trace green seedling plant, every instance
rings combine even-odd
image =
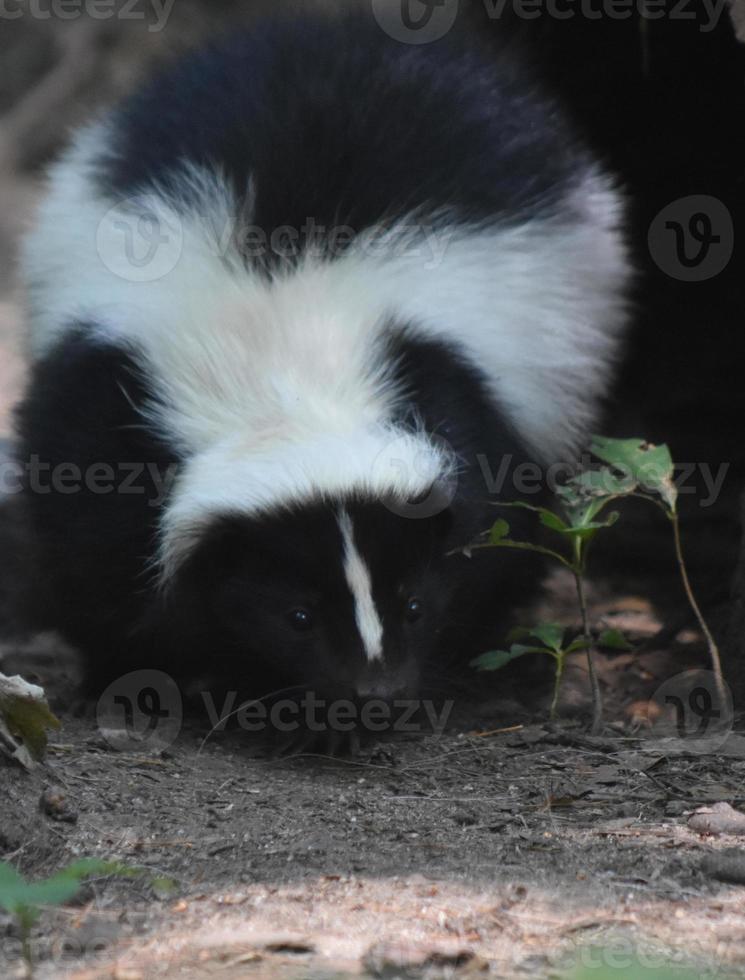
[[[502,504],[500,506],[524,509],[536,514],[541,525],[556,541],[555,548],[510,538],[510,524],[504,519],[498,520],[482,540],[472,545],[469,551],[481,548],[505,548],[530,551],[544,555],[568,569],[574,578],[582,625],[582,632],[579,638],[560,652],[554,648],[558,677],[556,682],[553,709],[555,711],[566,658],[570,652],[581,649],[586,651],[593,706],[592,732],[597,733],[602,725],[602,697],[592,654],[592,643],[587,606],[585,577],[590,547],[600,532],[615,525],[621,516],[615,510],[602,519],[603,513],[612,502],[632,492],[628,486],[609,472],[603,474],[608,478],[601,484],[598,471],[585,471],[572,478],[556,491],[559,512],[520,501]],[[499,669],[478,658],[475,665],[483,669]]]
[[[498,670],[520,657],[533,654],[546,655],[555,660],[555,675],[553,695],[550,711],[550,716],[553,721],[556,717],[559,697],[567,659],[571,653],[586,651],[588,641],[583,637],[567,638],[567,628],[561,625],[547,622],[531,628],[519,628],[511,632],[510,639],[516,640],[508,650],[491,651],[482,655],[472,663],[482,670]],[[610,630],[603,633],[598,641],[600,647],[629,650],[630,646],[620,631]]]
[[[586,569],[591,546],[601,532],[616,525],[620,517],[618,510],[608,511],[611,505],[631,496],[648,500],[661,509],[672,526],[676,558],[687,598],[706,640],[720,697],[725,698],[719,651],[693,594],[683,555],[672,457],[666,445],[656,446],[639,439],[615,439],[595,437],[591,445],[592,454],[604,465],[579,472],[556,490],[557,510],[531,505],[523,501],[509,502],[498,506],[524,509],[535,513],[543,530],[552,538],[552,546],[510,538],[510,524],[500,518],[488,532],[466,549],[466,554],[478,549],[506,548],[539,553],[567,568],[574,578],[582,627],[582,635],[565,646],[563,631],[553,624],[543,624],[526,632],[540,644],[514,644],[511,650],[485,654],[473,662],[478,669],[497,670],[518,657],[528,653],[549,654],[556,662],[556,679],[552,712],[554,716],[567,655],[580,650],[586,650],[593,705],[592,732],[596,734],[602,727],[602,698],[594,662],[586,595]],[[623,638],[613,631],[600,638],[606,646],[628,648]]]
[[[0,861],[0,906],[15,918],[21,936],[22,954],[29,978],[33,975],[33,962],[30,941],[31,931],[40,914],[42,907],[62,905],[75,897],[81,889],[85,879],[112,875],[128,877],[139,872],[118,863],[94,859],[85,859],[74,862],[65,869],[42,881],[28,882],[8,863]]]
[[[648,500],[662,511],[671,527],[677,565],[686,597],[706,644],[720,702],[724,704],[727,698],[719,648],[703,615],[692,588],[683,552],[680,519],[677,507],[678,501],[678,491],[674,479],[675,467],[669,449],[666,445],[654,446],[637,439],[620,440],[596,437],[592,443],[591,450],[596,457],[608,465],[604,472],[615,473],[627,473],[636,485],[633,496]]]

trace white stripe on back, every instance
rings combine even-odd
[[[372,596],[372,584],[369,570],[355,544],[352,520],[346,511],[342,510],[339,514],[338,521],[342,536],[344,548],[344,568],[346,579],[354,600],[356,621],[369,663],[383,658],[383,626]]]

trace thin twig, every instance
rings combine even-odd
[[[484,732],[472,732],[468,734],[472,737],[479,738],[489,738],[497,735],[514,733],[523,730],[525,726],[521,724]]]
[[[723,675],[719,648],[704,618],[693,592],[683,554],[678,514],[674,512],[668,515],[673,527],[676,559],[688,601],[706,641],[714,675],[718,695],[722,706],[727,703],[726,687]]]

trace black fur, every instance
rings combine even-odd
[[[361,682],[387,697],[428,683],[427,669],[439,672],[497,640],[512,607],[534,588],[540,564],[500,552],[490,556],[451,554],[497,518],[496,501],[520,496],[513,471],[528,459],[511,427],[491,408],[479,375],[446,346],[408,339],[404,330],[392,335],[390,350],[409,395],[401,416],[449,442],[460,453],[457,493],[449,506],[412,520],[395,506],[355,499],[344,502],[354,522],[355,540],[370,565],[375,600],[386,628],[386,670],[368,669],[354,624],[351,596],[342,576],[342,542],[337,520],[338,505],[323,504],[280,511],[263,519],[219,517],[168,591],[158,589],[151,563],[157,546],[157,525],[168,499],[154,473],[171,488],[180,468],[179,456],[144,426],[140,410],[151,396],[131,352],[97,343],[83,326],[35,366],[29,396],[19,412],[20,458],[31,468],[26,480],[25,506],[38,544],[34,587],[46,599],[42,610],[36,602],[38,624],[57,628],[85,654],[89,686],[94,691],[129,670],[147,667],[164,669],[184,679],[199,675],[253,694],[289,684],[305,685],[325,696],[345,697]],[[311,635],[294,634],[286,618],[296,608],[310,608],[318,622]],[[84,475],[103,465],[115,471],[111,492],[94,492]],[[422,620],[408,626],[402,612],[406,600],[416,595],[423,604]],[[490,494],[487,479],[503,465],[503,484]],[[70,463],[84,478],[51,479]],[[519,529],[525,518],[516,511],[512,521]]]
[[[209,653],[229,667],[230,679],[244,690],[255,690],[258,679],[267,691],[291,682],[326,698],[356,698],[362,688],[388,699],[419,689],[420,669],[430,651],[433,638],[445,625],[451,587],[441,555],[451,522],[447,511],[420,522],[396,515],[382,503],[348,500],[347,509],[355,527],[355,540],[369,564],[376,605],[386,628],[386,665],[368,665],[355,622],[354,604],[342,571],[342,542],[335,506],[321,504],[296,510],[281,511],[261,520],[237,517],[221,519],[191,557],[177,587],[194,604]],[[312,629],[295,631],[290,617],[300,608],[313,617]],[[415,597],[421,602],[422,616],[414,622],[406,621],[405,603]]]
[[[91,684],[94,688],[137,664],[165,662],[167,652],[149,644],[146,652],[138,651],[137,639],[152,610],[153,589],[148,567],[155,545],[159,490],[148,465],[167,475],[177,463],[176,454],[145,429],[137,409],[146,401],[146,387],[130,352],[96,343],[83,325],[34,366],[29,395],[19,410],[20,459],[26,468],[25,503],[34,532],[37,552],[33,588],[40,591],[46,603],[43,609],[35,602],[41,625],[60,627],[66,638],[86,652]],[[94,467],[111,466],[115,478],[98,482],[90,477]],[[76,466],[81,480],[71,470],[65,479],[63,467]],[[128,489],[134,467],[143,469]],[[110,492],[93,492],[99,486],[111,486]]]
[[[106,191],[125,196],[157,183],[179,188],[178,169],[182,163],[217,164],[229,177],[241,202],[253,177],[258,194],[252,222],[268,235],[277,227],[303,228],[309,216],[324,227],[348,226],[357,231],[421,209],[427,213],[447,205],[463,220],[521,221],[538,213],[544,218],[580,179],[591,162],[559,112],[519,63],[503,50],[498,61],[478,54],[471,42],[452,36],[437,44],[415,47],[396,44],[369,17],[353,16],[335,23],[304,16],[273,22],[202,49],[167,71],[131,99],[114,118],[117,133],[113,156],[101,167],[99,179]]]

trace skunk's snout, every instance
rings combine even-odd
[[[387,669],[384,665],[372,665],[365,674],[356,681],[355,688],[355,694],[358,700],[362,702],[376,700],[388,702],[413,697],[416,691],[417,680],[416,671],[412,666],[395,669]]]
[[[391,702],[399,698],[405,697],[408,692],[406,688],[397,683],[386,681],[372,683],[364,682],[357,685],[355,692],[357,699],[361,702],[376,700]]]

